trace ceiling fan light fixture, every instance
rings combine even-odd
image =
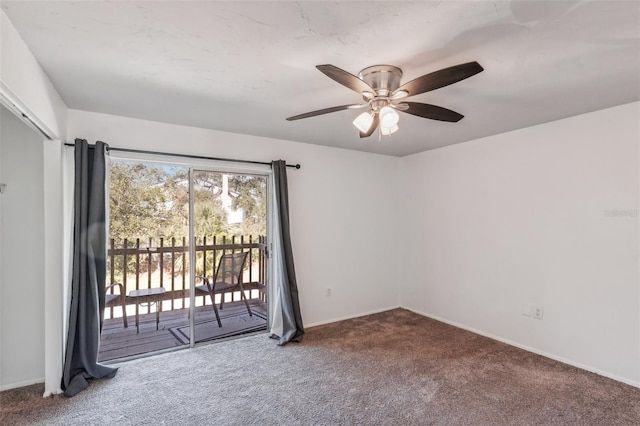
[[[366,133],[370,128],[373,122],[373,115],[369,112],[364,112],[358,116],[353,122],[354,126],[361,132]]]
[[[392,108],[388,106],[384,106],[379,112],[381,127],[391,128],[394,126],[396,126],[399,120],[399,116],[397,112]]]
[[[392,134],[396,132],[399,128],[398,125],[393,125],[392,127],[388,127],[382,126],[380,128],[381,133],[383,136],[387,136]]]

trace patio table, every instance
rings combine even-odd
[[[162,309],[162,295],[166,292],[162,286],[158,288],[153,288],[134,290],[130,291],[129,296],[136,307],[135,315],[136,329],[136,334],[139,334],[139,305],[143,303],[156,303],[156,330],[159,330],[159,314]]]

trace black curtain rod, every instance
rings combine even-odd
[[[121,148],[109,147],[106,149],[109,151],[117,151],[134,153],[149,154],[195,159],[212,160],[228,162],[232,162],[250,164],[268,165],[271,166],[271,163],[258,161],[233,159],[216,157],[209,157],[196,155],[172,153],[153,151]],[[290,165],[292,164],[286,164],[286,168],[287,167],[298,169],[301,168],[300,164]],[[76,146],[73,144],[69,143],[65,143],[66,146]]]

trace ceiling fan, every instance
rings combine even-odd
[[[474,61],[446,68],[427,74],[401,85],[402,69],[389,65],[377,65],[365,68],[359,73],[357,77],[339,68],[329,64],[316,66],[316,68],[335,81],[360,94],[366,103],[360,104],[344,105],[327,108],[289,117],[285,120],[291,121],[349,109],[369,108],[352,122],[360,132],[360,138],[368,137],[380,126],[381,135],[389,135],[398,130],[398,124],[399,116],[396,111],[400,111],[417,116],[430,119],[451,122],[456,122],[464,117],[460,113],[441,107],[423,103],[403,101],[406,98],[437,89],[464,80],[484,70],[481,65]]]

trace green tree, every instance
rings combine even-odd
[[[136,239],[140,239],[140,247],[146,247],[151,240],[156,247],[161,237],[165,239],[165,246],[170,245],[171,238],[176,238],[177,245],[181,245],[183,237],[187,237],[189,215],[188,172],[186,168],[116,160],[110,164],[110,209],[109,214],[110,238],[114,240],[116,248],[123,247],[126,238],[128,248],[135,247]],[[266,233],[266,178],[246,175],[227,175],[229,191],[223,192],[223,173],[197,172],[194,176],[194,230],[197,244],[201,244],[205,236],[209,245],[215,237],[219,243],[225,238],[229,241],[234,236],[238,237],[252,235],[254,240]],[[242,222],[230,224],[228,218],[230,211],[243,209]],[[206,260],[208,272],[212,270],[216,260],[211,253]],[[117,257],[115,266],[119,276],[123,271],[122,257]],[[197,268],[202,269],[202,253],[199,252],[195,263]],[[133,256],[128,263],[129,272],[133,273]],[[181,261],[175,264],[177,270],[184,270]],[[149,268],[156,268],[152,263]]]

